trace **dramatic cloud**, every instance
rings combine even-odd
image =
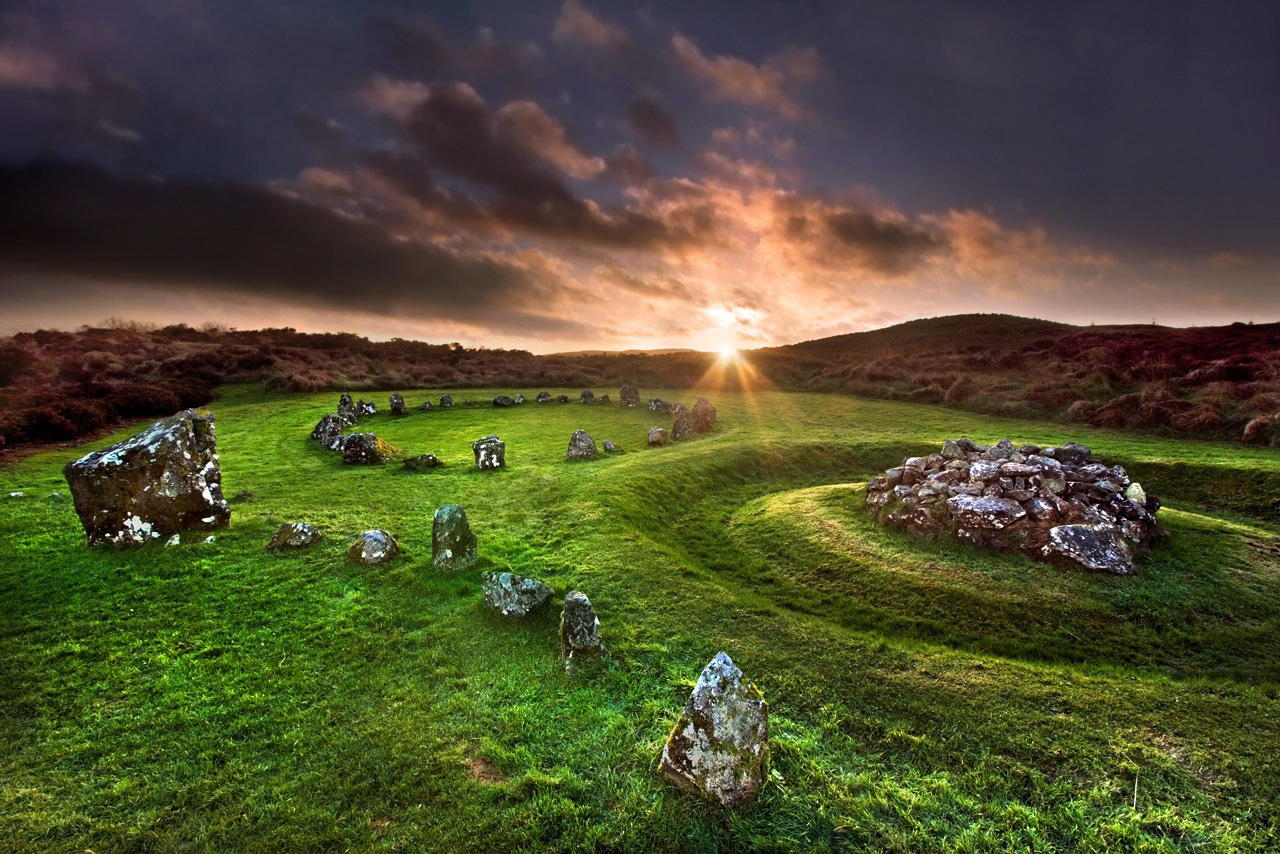
[[[577,0],[566,0],[555,22],[552,37],[556,42],[564,44],[580,44],[601,49],[616,49],[630,47],[630,38],[625,30],[598,17]]]
[[[321,208],[267,191],[224,182],[124,181],[86,167],[47,163],[0,172],[0,264],[12,271],[110,280],[217,289],[360,313],[434,315],[497,329],[523,328],[536,322],[549,329],[574,326],[547,313],[566,286],[544,267],[488,254],[465,254],[391,235],[369,224],[341,217]]]
[[[627,121],[630,128],[652,147],[662,149],[675,149],[680,147],[679,133],[674,118],[655,101],[645,96],[636,96],[630,100],[627,106]]]
[[[737,57],[722,55],[707,56],[690,38],[678,33],[672,37],[671,46],[677,59],[687,72],[703,84],[713,99],[770,109],[789,119],[799,118],[807,114],[792,94],[793,84],[810,82],[818,75],[821,65],[816,51],[811,48],[786,50],[757,65]]]

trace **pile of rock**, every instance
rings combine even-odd
[[[1057,447],[1015,446],[1008,438],[988,447],[964,438],[945,442],[939,453],[906,459],[902,466],[889,469],[867,485],[866,506],[881,521],[927,537],[948,531],[967,544],[993,548],[1018,549],[1037,559],[1116,574],[1134,573],[1136,560],[1165,535],[1155,517],[1161,502],[1130,479],[1122,466],[1109,466],[1093,458],[1090,448],[1070,442]]]

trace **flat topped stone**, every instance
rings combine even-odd
[[[473,450],[476,468],[485,471],[491,471],[503,468],[505,464],[505,443],[496,435],[489,435],[473,442]]]
[[[403,462],[404,468],[411,471],[419,471],[442,466],[442,461],[434,454],[427,453],[406,458]]]
[[[454,571],[466,569],[475,562],[476,556],[477,539],[471,528],[466,514],[463,508],[456,504],[446,504],[436,509],[433,520],[433,563],[437,568]]]
[[[527,616],[540,608],[549,600],[553,593],[552,589],[543,583],[534,579],[508,572],[486,572],[481,574],[481,585],[484,600],[487,606],[506,618],[521,618]]]
[[[694,792],[728,807],[738,806],[751,800],[766,780],[769,743],[768,706],[758,689],[747,681],[726,653],[720,652],[705,667],[663,749],[659,767],[667,779],[684,790]]]
[[[953,516],[965,527],[1000,529],[1024,517],[1027,513],[1018,502],[1010,499],[981,496],[957,495],[948,499],[947,504]]]
[[[389,561],[401,552],[397,542],[389,532],[380,529],[363,531],[347,549],[347,555],[350,560],[366,565],[376,565]]]
[[[1043,548],[1043,555],[1051,561],[1062,562],[1092,570],[1124,575],[1133,574],[1135,569],[1132,551],[1115,525],[1103,524],[1074,524],[1057,526],[1050,529],[1048,542]]]
[[[167,537],[179,531],[217,529],[229,525],[230,509],[222,494],[213,414],[187,410],[157,422],[133,437],[67,464],[63,470],[89,544],[127,546]]]
[[[268,545],[268,550],[294,550],[308,548],[321,538],[321,534],[318,528],[309,522],[295,522],[282,524],[272,537]]]

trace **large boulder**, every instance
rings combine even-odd
[[[716,407],[705,398],[699,397],[691,411],[691,419],[692,429],[696,432],[709,432],[714,426],[716,418]]]
[[[397,449],[371,433],[353,433],[346,436],[343,441],[341,446],[344,464],[353,465],[370,465],[383,463],[399,454]]]
[[[597,455],[597,446],[593,438],[583,428],[574,431],[569,441],[567,455],[568,460],[594,459]]]
[[[436,455],[429,453],[407,457],[403,463],[404,468],[411,471],[420,471],[441,466],[442,462]]]
[[[669,431],[665,428],[659,426],[655,426],[648,429],[647,440],[648,446],[659,446],[667,444],[669,437]]]
[[[282,524],[272,537],[267,548],[274,551],[287,550],[298,550],[308,548],[321,538],[321,533],[317,527],[307,522],[297,522]]]
[[[387,562],[400,553],[400,549],[397,542],[391,534],[384,529],[363,531],[347,549],[347,555],[349,559],[355,562],[371,566]]]
[[[757,688],[743,679],[743,675],[726,653],[720,652],[705,667],[663,749],[659,767],[667,779],[682,789],[702,795],[727,807],[736,807],[751,800],[767,779],[769,743],[768,705]]]
[[[673,403],[670,408],[670,412],[673,418],[673,422],[671,430],[671,439],[676,440],[681,440],[691,435],[693,431],[693,422],[689,410],[680,403]]]
[[[406,414],[406,408],[403,396],[399,393],[391,393],[389,400],[389,407],[391,415],[402,416]]]
[[[523,618],[542,607],[552,596],[553,590],[543,582],[508,572],[486,572],[481,574],[481,584],[484,603],[505,618]]]
[[[309,437],[328,450],[335,451],[341,449],[343,438],[343,432],[345,428],[354,424],[354,418],[349,422],[340,414],[328,414],[323,416],[313,429]]]
[[[63,471],[90,545],[136,545],[187,530],[211,530],[228,526],[231,510],[223,497],[213,414],[187,410],[157,422],[133,437],[67,464]]]
[[[454,402],[452,394],[445,393],[440,396],[439,404],[441,408],[449,408],[453,406]]]
[[[505,443],[496,435],[489,435],[473,442],[473,450],[476,468],[482,471],[493,471],[505,467]]]
[[[568,662],[572,662],[576,657],[596,657],[604,654],[604,647],[599,631],[600,623],[587,596],[579,591],[571,591],[564,599],[560,630],[563,655]]]
[[[638,385],[631,383],[622,383],[620,390],[620,406],[628,408],[634,408],[639,406],[640,400],[640,391]]]
[[[471,529],[467,516],[462,507],[456,504],[449,504],[439,507],[435,512],[433,522],[433,564],[440,569],[455,571],[466,569],[472,565],[476,559],[477,538]]]
[[[1110,523],[1060,525],[1050,529],[1048,543],[1043,546],[1042,553],[1049,560],[1087,569],[1123,575],[1134,574],[1135,566],[1132,553],[1118,528]]]

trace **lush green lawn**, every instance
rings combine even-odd
[[[216,405],[226,495],[252,490],[214,544],[87,551],[71,505],[46,500],[78,449],[45,452],[0,469],[0,492],[24,490],[30,498],[0,501],[0,851],[605,849],[1254,850],[1280,847],[1280,530],[1267,516],[1280,490],[1280,453],[993,419],[950,410],[809,394],[715,395],[721,418],[716,433],[664,449],[642,447],[652,412],[575,404],[379,415],[364,424],[409,453],[437,452],[448,466],[412,475],[395,466],[352,469],[305,439],[337,394],[283,397],[232,387]],[[907,455],[960,435],[1048,444],[1076,437],[1132,471],[1171,508],[1160,514],[1173,537],[1136,578],[1097,577],[885,531],[867,524],[854,484]],[[659,749],[702,665],[725,649],[772,703],[773,777],[756,804],[728,814],[670,788],[655,771]],[[568,676],[557,659],[556,608],[530,623],[506,624],[481,606],[478,573],[508,568],[592,597],[610,654]],[[431,513],[447,501],[464,505],[481,540],[478,567],[448,576],[430,566]],[[389,528],[408,554],[374,570],[347,563],[342,550],[360,529]],[[263,549],[278,523],[313,521],[328,535],[312,552],[274,556]],[[575,427],[618,442],[628,453],[586,464],[562,460]],[[470,469],[470,441],[493,431],[507,441],[509,470],[486,476]],[[694,393],[643,391],[692,404]]]

